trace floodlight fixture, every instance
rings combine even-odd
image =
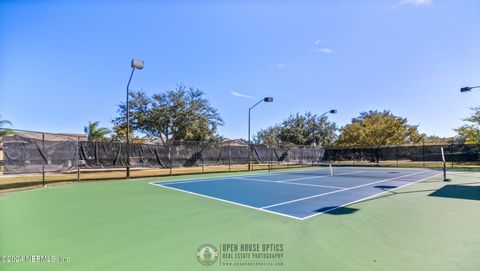
[[[468,87],[462,87],[460,90],[460,92],[468,92],[475,88],[480,88],[480,86],[475,86],[471,87],[467,86]]]
[[[144,67],[144,62],[143,60],[133,59],[132,58],[131,65],[132,68],[142,70]]]

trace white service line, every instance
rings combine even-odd
[[[410,176],[415,175],[422,173],[428,172],[431,170],[425,170],[427,171],[423,171],[405,175],[391,178],[369,183],[351,187],[338,190],[319,194],[311,196],[293,200],[279,203],[270,205],[268,206],[261,207],[261,209],[265,209],[291,203],[310,199],[326,195],[331,194],[337,193],[350,190],[375,184],[392,180]]]
[[[434,175],[412,182],[406,184],[377,194],[373,195],[357,200],[336,207],[323,212],[316,213],[306,217],[300,218],[300,220],[304,220],[321,214],[330,212],[339,208],[340,208],[356,203],[376,197],[395,190],[414,184],[437,176],[444,174],[443,173],[439,173],[435,175]]]
[[[218,198],[206,195],[193,192],[175,188],[152,182],[149,184],[162,187],[169,189],[186,193],[197,196],[211,199],[223,202],[229,203],[240,206],[245,207],[256,210],[274,214],[298,220],[302,220],[302,218],[297,217],[273,211],[268,210],[264,210],[253,206],[243,204],[231,201]]]

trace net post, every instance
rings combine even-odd
[[[446,162],[443,162],[443,176],[444,176],[443,180],[444,182],[448,181],[446,174]]]
[[[439,148],[441,149],[441,154],[443,166],[443,173],[444,179],[443,178],[444,183],[446,181],[448,181],[446,175],[446,161],[444,153],[444,151],[443,147]]]

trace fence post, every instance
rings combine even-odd
[[[423,138],[422,143],[422,155],[423,167],[425,167],[425,141]]]
[[[77,153],[77,182],[80,182],[80,161],[79,157],[80,158],[79,154],[80,150],[80,140],[78,136],[77,139],[77,149],[76,147]]]
[[[399,164],[399,146],[398,145],[395,147],[396,151],[396,165],[398,168]]]
[[[230,173],[231,169],[231,146],[229,142],[228,147],[228,151],[229,149],[228,154],[228,170]]]
[[[42,185],[44,188],[45,184],[45,163],[47,158],[45,152],[45,133],[42,132],[42,149],[43,155],[42,155],[44,159],[43,158],[42,167]]]
[[[455,166],[454,165],[454,141],[452,141],[451,146],[451,167]]]
[[[203,154],[206,148],[210,146],[207,145],[205,145],[201,147],[201,151],[202,150],[200,154],[201,155],[200,160],[202,164],[202,173],[204,173],[204,156]],[[203,143],[203,142],[200,144],[205,144],[207,143]]]
[[[170,167],[169,171],[169,175],[172,176],[173,161],[172,152],[172,147],[170,143],[168,146],[169,153]]]
[[[273,157],[274,157],[273,152],[274,154],[274,149],[272,146],[270,153],[270,157],[268,167],[268,172],[270,172],[272,167]]]

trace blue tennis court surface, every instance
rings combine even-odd
[[[380,194],[442,174],[437,171],[421,169],[351,168],[337,168],[332,176],[329,169],[311,169],[284,171],[275,171],[270,173],[248,174],[238,176],[152,183],[154,185],[227,202],[263,211],[301,220],[376,196]]]

